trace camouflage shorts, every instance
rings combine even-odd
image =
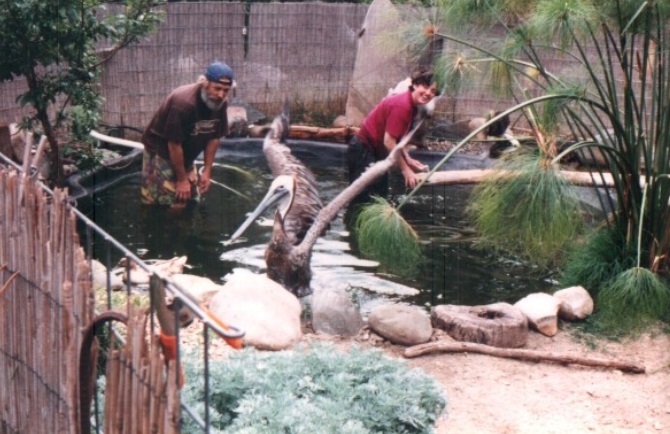
[[[152,154],[145,150],[143,156],[142,172],[141,195],[141,199],[142,203],[150,205],[171,205],[177,202],[175,194],[176,190],[176,178],[170,162],[156,154]],[[196,197],[196,188],[193,184],[192,197]]]

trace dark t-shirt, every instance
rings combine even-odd
[[[190,168],[197,157],[204,149],[206,145],[210,140],[223,137],[228,133],[227,102],[219,110],[213,111],[208,108],[201,97],[201,86],[196,83],[177,88],[167,97],[153,117],[144,133],[141,141],[149,152],[156,153],[165,159],[169,159],[168,141],[178,142],[182,144],[184,155],[185,170]]]
[[[415,107],[412,101],[411,92],[407,91],[399,94],[389,96],[383,99],[365,118],[357,135],[360,142],[368,149],[374,152],[376,160],[386,158],[388,152],[384,145],[384,134],[387,132],[398,141],[410,130],[415,112]]]

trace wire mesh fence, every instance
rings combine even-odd
[[[94,432],[119,433],[178,432],[183,417],[191,417],[204,432],[209,432],[208,413],[200,414],[179,401],[180,367],[179,315],[183,306],[197,318],[204,338],[195,351],[201,354],[207,368],[210,358],[210,334],[238,338],[244,334],[235,328],[224,330],[185,290],[167,278],[160,277],[152,268],[72,206],[66,191],[49,189],[30,176],[4,155],[0,155],[0,335],[0,432],[41,434]],[[163,332],[156,319],[154,302],[138,311],[133,306],[136,291],[131,288],[132,264],[159,280],[173,298],[174,314],[174,347],[168,347],[158,338]],[[124,330],[109,329],[98,350],[87,339],[88,333],[99,332],[95,324],[105,315],[124,316],[129,326]],[[96,290],[92,283],[92,253],[97,244],[104,253],[106,283]],[[125,258],[127,276],[125,290],[113,294],[111,278],[113,256]],[[105,372],[105,387],[96,387],[96,381]],[[208,369],[204,369],[204,384],[209,384]],[[211,397],[206,391],[202,400],[206,405]]]
[[[369,21],[370,4],[193,2],[176,2],[164,5],[165,17],[157,32],[136,44],[119,51],[103,68],[101,91],[105,101],[103,105],[103,123],[110,125],[125,125],[143,129],[165,96],[177,86],[194,82],[212,60],[226,61],[233,68],[238,86],[233,100],[253,107],[271,118],[279,111],[284,100],[289,99],[295,112],[318,113],[323,125],[345,112],[347,101],[357,87],[356,80],[363,80],[370,108],[393,87],[407,76],[415,59],[408,54],[407,40],[422,34],[422,27],[435,19],[429,9],[411,12],[409,7],[400,8],[396,21],[383,24],[376,44],[360,53],[361,39],[370,37],[372,30]],[[493,95],[488,84],[482,80],[454,98],[444,98],[436,115],[451,120],[481,115],[489,110],[509,106],[510,101]],[[26,112],[16,101],[16,97],[27,89],[25,82],[18,76],[15,81],[0,83],[0,121],[17,122]],[[479,41],[485,46],[500,40],[500,29],[492,29],[489,33],[472,35],[471,43]],[[379,56],[389,61],[369,66],[363,78],[354,76],[356,63],[367,63]],[[443,53],[452,56],[461,54],[462,48],[448,42],[443,47]],[[107,5],[111,14],[119,5]],[[100,50],[110,48],[100,44]]]

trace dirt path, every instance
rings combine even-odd
[[[437,427],[437,433],[510,434],[568,434],[588,433],[619,434],[670,433],[670,339],[669,335],[647,336],[623,343],[596,341],[596,345],[578,342],[566,333],[560,333],[552,339],[532,332],[527,349],[531,349],[629,361],[645,366],[647,374],[624,374],[619,371],[513,360],[475,354],[435,354],[408,360],[411,366],[422,369],[443,385],[448,399],[448,408]],[[387,347],[388,353],[401,357],[403,348]]]
[[[624,361],[646,367],[646,374],[626,374],[617,370],[548,363],[535,363],[476,354],[454,353],[433,354],[410,359],[403,358],[404,347],[390,344],[377,336],[363,332],[354,340],[306,333],[302,342],[331,342],[344,349],[354,343],[361,347],[379,348],[392,357],[404,360],[411,367],[418,368],[436,379],[443,387],[448,401],[447,410],[438,423],[436,429],[437,434],[657,434],[670,433],[670,335],[658,333],[618,343],[604,340],[580,341],[568,332],[561,331],[551,339],[532,331],[525,349]],[[231,351],[221,340],[215,339],[210,350],[223,357]],[[442,334],[438,339],[450,339]]]

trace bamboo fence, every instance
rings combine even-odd
[[[29,434],[80,433],[80,353],[85,330],[93,321],[95,303],[89,263],[77,235],[76,216],[68,202],[67,192],[57,190],[50,196],[31,178],[0,165],[0,434]],[[105,433],[178,433],[180,417],[179,376],[175,374],[175,361],[165,363],[156,338],[147,339],[146,314],[130,312],[126,331],[126,344],[119,349],[114,345],[109,346],[107,358],[105,405],[102,417]],[[94,384],[90,379],[84,379],[87,385]],[[95,360],[90,368],[95,373]]]
[[[76,234],[75,217],[68,206],[66,193],[57,190],[50,198],[30,178],[20,175],[17,171],[0,168],[0,267],[2,279],[0,290],[0,404],[0,430],[4,433],[75,433],[78,410],[76,405],[78,356],[82,328],[93,315],[93,300],[89,268]]]
[[[112,126],[123,125],[143,129],[166,95],[177,86],[194,82],[212,60],[223,60],[233,68],[238,85],[233,103],[241,102],[256,109],[271,119],[281,108],[284,99],[288,97],[292,103],[292,113],[305,112],[327,116],[344,114],[348,96],[351,89],[359,42],[369,4],[338,4],[314,2],[286,3],[190,2],[170,2],[164,5],[165,18],[155,33],[120,51],[104,68],[102,74],[101,93],[105,100],[103,107],[103,123]],[[509,107],[514,101],[494,96],[490,83],[480,82],[463,91],[456,97],[444,97],[435,116],[451,121],[485,115],[489,111]],[[12,81],[0,83],[0,122],[18,122],[28,111],[18,106],[16,97],[27,90],[25,78],[17,77]],[[371,105],[406,76],[388,77],[388,65],[382,64],[371,70],[366,78],[374,89]],[[493,28],[487,32],[472,33],[469,40],[487,47],[501,42],[501,29]],[[389,28],[384,40],[394,40],[399,38],[410,20],[407,11],[402,9],[403,21]],[[565,58],[553,58],[548,61],[549,70],[561,72],[575,68],[575,62]],[[443,50],[448,56],[462,51],[463,47],[447,43]],[[401,54],[406,47],[378,46],[375,51],[397,50]],[[360,53],[360,59],[368,60],[373,52]],[[109,5],[108,11],[113,12],[118,5]]]
[[[180,401],[179,388],[181,377],[176,367],[176,359],[166,362],[162,354],[158,339],[154,337],[147,345],[147,314],[136,311],[131,313],[127,326],[126,344],[120,349],[114,349],[112,344],[107,355],[104,413],[104,432],[108,434],[142,434],[147,433],[176,434],[180,432]]]

